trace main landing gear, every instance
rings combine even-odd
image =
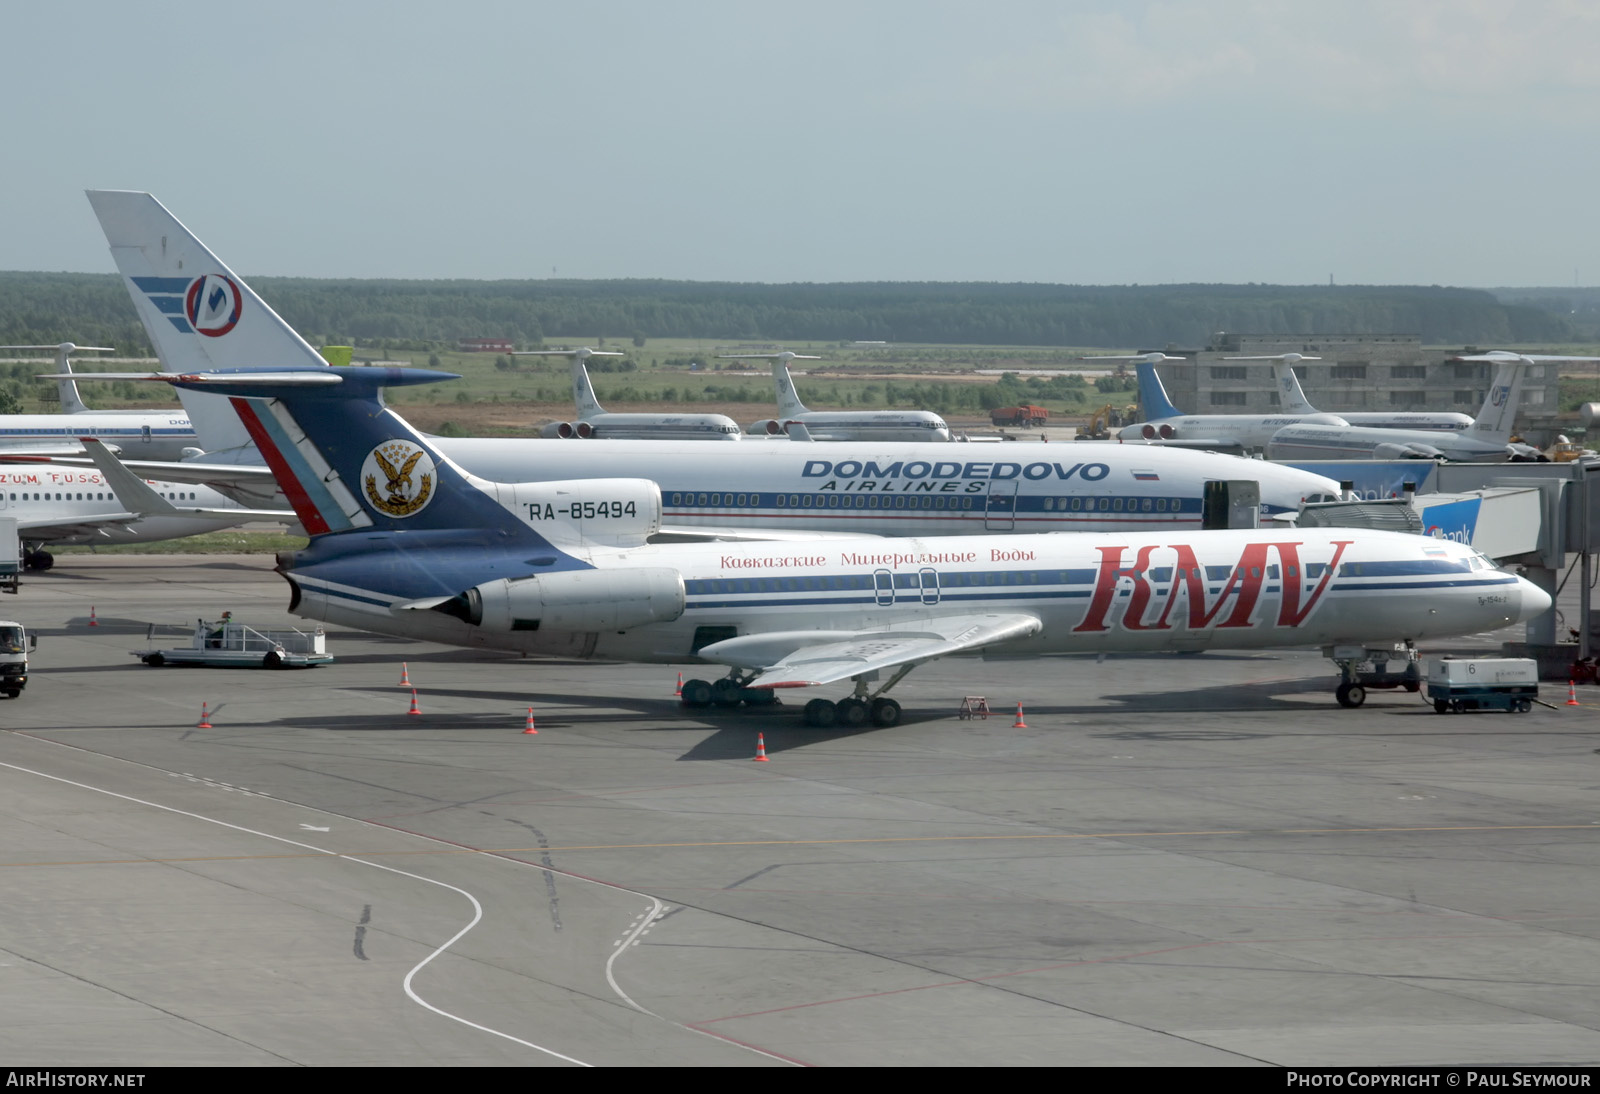
[[[870,724],[880,727],[895,726],[901,719],[901,707],[895,700],[884,697],[885,693],[903,678],[913,666],[904,666],[880,689],[871,693],[868,684],[879,676],[876,671],[853,677],[855,689],[853,694],[836,702],[820,698],[809,701],[803,709],[803,725],[819,728],[838,726],[857,728]],[[743,674],[735,668],[727,677],[711,682],[695,679],[682,684],[681,700],[684,707],[693,708],[714,706],[732,709],[743,703],[752,706],[774,705],[780,701],[772,688],[755,688],[747,686],[755,677],[755,673]]]
[[[1333,660],[1340,671],[1341,679],[1335,690],[1335,697],[1340,706],[1354,709],[1364,704],[1368,689],[1386,689],[1399,688],[1415,693],[1421,689],[1421,677],[1417,652],[1410,640],[1387,648],[1371,648],[1363,646],[1337,646],[1324,648],[1323,655]],[[1390,667],[1399,662],[1400,669]]]
[[[25,570],[40,572],[52,569],[54,562],[53,554],[41,548],[39,549],[25,549],[23,555],[23,566]]]

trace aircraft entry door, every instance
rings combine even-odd
[[[1009,532],[1014,530],[1017,487],[1016,480],[992,480],[989,485],[985,514],[985,527],[987,531]]]

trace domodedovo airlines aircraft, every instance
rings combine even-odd
[[[777,533],[847,532],[886,535],[963,534],[988,532],[1198,528],[1207,480],[1259,481],[1264,518],[1296,511],[1303,500],[1336,496],[1336,481],[1294,469],[1232,457],[1112,445],[1074,446],[1017,443],[977,450],[940,443],[743,444],[732,460],[724,448],[677,440],[594,441],[579,445],[550,440],[433,438],[430,443],[474,474],[496,481],[651,476],[661,487],[670,527],[775,537]],[[165,365],[176,374],[263,366],[326,368],[320,356],[150,194],[132,191],[90,191],[89,196],[139,313]],[[129,463],[142,476],[209,483],[257,505],[272,506],[276,486],[225,399],[180,389],[209,455],[183,464]],[[180,324],[169,322],[166,299],[189,299],[184,285],[216,283],[237,303],[222,320]]]
[[[836,538],[797,544],[647,544],[663,519],[660,490],[645,479],[495,483],[470,474],[379,402],[379,388],[447,378],[426,371],[333,368],[311,372],[178,377],[171,381],[229,395],[312,538],[308,549],[279,559],[295,614],[379,632],[466,646],[645,662],[702,662],[730,667],[725,679],[685,684],[686,704],[769,702],[775,690],[853,681],[854,692],[840,701],[817,698],[806,705],[806,722],[893,725],[901,708],[884,694],[915,666],[939,657],[997,646],[1030,653],[1323,645],[1346,672],[1338,697],[1348,707],[1365,699],[1353,670],[1366,646],[1480,632],[1543,613],[1552,600],[1533,584],[1499,570],[1467,546],[1405,534],[1339,529],[909,539]]]

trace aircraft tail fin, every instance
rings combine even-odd
[[[70,345],[63,345],[58,348],[57,364],[64,376],[57,381],[59,402],[62,413],[71,414],[88,412],[88,408],[82,399],[75,379],[71,378]]]
[[[166,369],[184,374],[219,368],[326,366],[323,358],[151,194],[133,191],[86,191],[142,323]],[[179,389],[202,449],[216,452],[249,443],[226,401]]]
[[[584,355],[574,355],[572,362],[572,379],[573,395],[579,419],[586,419],[605,412],[597,400],[589,374],[586,367]]]
[[[1509,441],[1520,402],[1522,385],[1527,371],[1527,363],[1520,361],[1505,361],[1500,364],[1483,405],[1467,434],[1480,440],[1501,443]]]
[[[500,502],[500,485],[480,479],[456,465],[382,403],[381,388],[450,380],[454,375],[427,370],[366,367],[328,368],[298,372],[265,372],[172,377],[171,383],[228,397],[309,535],[315,537],[353,531],[413,532],[449,530],[474,537],[482,545],[553,548]]]
[[[1182,413],[1172,404],[1156,371],[1155,365],[1148,361],[1138,361],[1135,365],[1142,416],[1147,420],[1154,420],[1178,416]]]
[[[1281,408],[1288,413],[1306,415],[1318,413],[1305,396],[1300,381],[1291,364],[1284,362],[1275,362],[1272,367],[1274,371]]]
[[[809,413],[797,394],[788,366],[789,362],[781,357],[773,360],[773,369],[779,418],[795,417]]]

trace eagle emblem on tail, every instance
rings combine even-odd
[[[414,515],[427,505],[432,496],[435,477],[435,465],[425,450],[409,441],[390,440],[374,448],[360,470],[366,500],[377,511],[394,518],[402,518]]]

